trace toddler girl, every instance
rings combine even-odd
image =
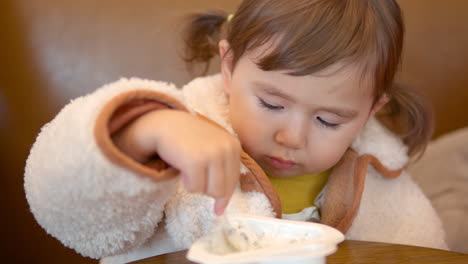
[[[47,232],[82,255],[102,259],[101,263],[121,263],[190,247],[194,240],[207,233],[216,215],[238,212],[307,221],[317,221],[340,229],[348,239],[391,242],[442,248],[446,248],[440,221],[430,203],[403,168],[408,162],[408,153],[423,149],[430,136],[425,110],[411,92],[393,83],[402,51],[403,25],[400,10],[395,1],[367,0],[244,0],[233,16],[218,11],[194,15],[187,32],[187,62],[207,62],[219,52],[221,59],[221,74],[196,79],[179,89],[169,83],[132,78],[119,80],[71,102],[49,123],[42,128],[28,158],[25,175],[26,195],[35,218]],[[408,132],[404,141],[389,131],[373,117],[386,104],[397,108],[407,118]]]

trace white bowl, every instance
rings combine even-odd
[[[322,224],[278,219],[274,218],[240,214],[226,215],[228,226],[225,221],[219,221],[224,224],[215,225],[211,233],[194,242],[188,252],[187,257],[190,261],[206,264],[231,264],[236,263],[241,264],[254,263],[271,264],[275,263],[300,264],[321,264],[326,262],[326,256],[333,254],[336,250],[338,244],[344,240],[343,234],[334,228]],[[232,225],[239,227],[241,231],[235,232],[232,236]],[[244,241],[235,241],[241,238],[247,239]]]

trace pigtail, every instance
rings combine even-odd
[[[395,84],[391,93],[392,98],[387,105],[385,113],[392,121],[393,125],[397,127],[397,130],[410,150],[408,154],[413,155],[417,154],[417,159],[423,154],[426,147],[432,136],[434,127],[434,122],[432,109],[427,99],[409,87],[399,84]]]
[[[205,65],[201,75],[205,75],[209,69],[211,59],[219,54],[218,49],[218,44],[222,36],[222,27],[227,19],[227,13],[221,10],[214,10],[200,13],[195,13],[187,17],[187,23],[184,34],[184,39],[185,45],[183,58],[186,64],[187,69],[190,73],[194,73],[194,64],[201,63]]]

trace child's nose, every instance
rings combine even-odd
[[[288,148],[297,149],[304,148],[306,144],[307,130],[306,126],[302,125],[298,126],[287,124],[286,126],[276,132],[274,136],[275,142],[279,144]]]

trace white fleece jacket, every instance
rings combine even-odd
[[[83,256],[101,259],[101,263],[122,263],[187,248],[198,238],[208,231],[215,216],[213,212],[213,198],[186,192],[178,178],[160,182],[142,176],[129,169],[118,166],[106,157],[96,143],[94,128],[97,117],[105,104],[115,97],[125,92],[135,90],[145,90],[161,92],[170,96],[184,105],[193,113],[197,112],[204,115],[223,126],[234,135],[228,116],[227,99],[222,90],[220,75],[194,79],[182,89],[177,89],[174,85],[163,82],[137,79],[123,79],[105,86],[88,95],[75,99],[65,106],[56,117],[42,128],[32,148],[26,164],[24,186],[31,211],[40,225],[51,235]],[[346,235],[347,239],[378,241],[416,245],[447,249],[441,223],[430,203],[406,172],[396,179],[383,178],[371,166],[368,170],[359,211]],[[371,154],[378,158],[388,169],[401,169],[408,161],[407,150],[401,141],[375,120],[371,120],[355,140],[352,146],[359,154]],[[238,212],[269,216],[275,215],[265,194],[257,192],[242,192],[239,187],[234,194],[226,212]],[[243,173],[248,170],[241,164]]]

